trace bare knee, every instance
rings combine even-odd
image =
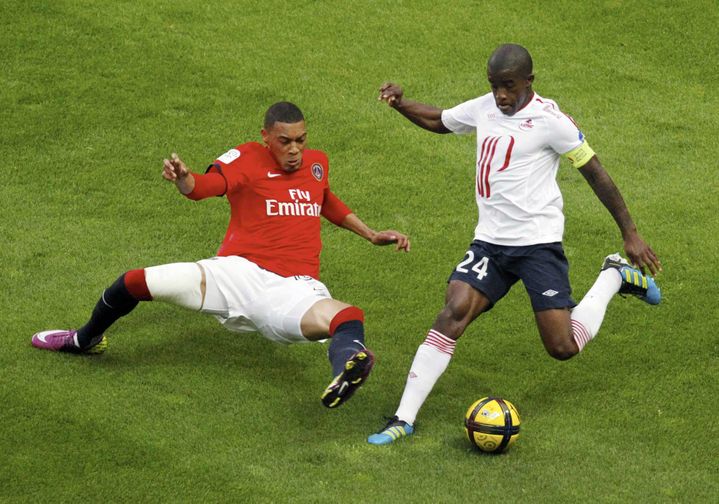
[[[555,341],[550,345],[545,345],[545,347],[550,356],[561,361],[567,360],[579,353],[579,349],[574,341],[565,339],[564,341]]]
[[[570,321],[570,312],[565,309],[553,309],[535,312],[535,316],[541,339],[545,348],[550,356],[558,360],[568,360],[579,352],[579,348],[573,338]]]
[[[313,304],[301,318],[300,327],[303,336],[311,341],[327,338],[330,334],[330,329],[332,321],[337,314],[343,310],[351,307],[351,305],[334,299],[329,298],[327,299],[322,299]]]

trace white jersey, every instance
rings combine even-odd
[[[561,154],[567,153],[583,143],[582,133],[568,116],[561,112],[555,103],[534,93],[528,104],[511,116],[504,115],[496,106],[492,92],[443,111],[441,118],[444,125],[454,133],[463,134],[477,131],[477,158],[475,191],[479,214],[475,235],[476,239],[500,245],[521,246],[562,241],[564,227],[563,202],[556,178]]]

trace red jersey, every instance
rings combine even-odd
[[[193,174],[195,185],[194,191],[186,196],[192,199],[200,199],[210,196],[225,195],[230,203],[231,215],[227,231],[217,255],[222,256],[238,255],[250,260],[263,268],[283,276],[306,275],[319,279],[319,258],[322,245],[320,235],[320,214],[338,226],[351,211],[344,203],[331,193],[328,180],[329,165],[327,155],[321,151],[304,149],[302,166],[291,174],[282,170],[268,149],[255,142],[249,142],[238,146],[219,157],[209,168],[205,175]]]

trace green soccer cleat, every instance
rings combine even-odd
[[[605,257],[601,270],[602,271],[612,268],[617,270],[620,274],[622,279],[622,284],[619,291],[620,294],[628,294],[633,295],[651,305],[656,305],[660,303],[661,299],[661,292],[653,278],[642,273],[639,269],[632,266],[623,258],[617,253]]]
[[[366,380],[374,364],[374,354],[370,351],[366,349],[358,351],[354,354],[346,361],[344,370],[333,379],[321,396],[321,400],[324,405],[329,408],[335,408],[339,406],[349,399]]]
[[[402,420],[399,420],[397,416],[393,417],[388,419],[389,420],[386,426],[378,432],[369,436],[367,440],[369,444],[378,445],[383,445],[390,444],[403,437],[411,436],[414,432],[414,426]]]

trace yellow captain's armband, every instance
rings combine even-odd
[[[579,146],[565,154],[567,158],[572,164],[572,166],[576,168],[580,168],[586,164],[595,154],[595,153],[585,140]]]

